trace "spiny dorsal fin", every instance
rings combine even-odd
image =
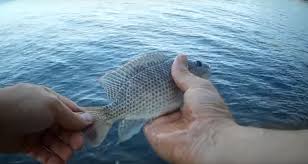
[[[150,53],[139,56],[121,67],[113,71],[111,71],[105,74],[100,80],[100,82],[102,86],[105,90],[110,100],[116,101],[117,99],[118,93],[120,92],[121,88],[128,80],[139,72],[147,68],[157,64],[165,61],[169,59],[169,57],[159,52],[155,52],[157,53]]]

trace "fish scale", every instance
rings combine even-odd
[[[114,122],[119,121],[118,132],[120,143],[130,138],[137,133],[138,133],[146,121],[176,110],[180,107],[183,102],[183,93],[177,87],[171,76],[171,67],[174,59],[163,53],[149,53],[140,56],[132,60],[115,70],[106,73],[100,80],[102,86],[106,92],[108,98],[112,102],[106,106],[98,107],[86,107],[85,110],[91,114],[96,120],[93,126],[86,131],[86,137],[90,144],[97,146],[103,141],[112,125]],[[204,78],[208,78],[210,70],[209,66],[198,61],[196,62],[188,61],[188,69],[196,75]]]

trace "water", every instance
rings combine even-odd
[[[237,122],[243,125],[248,125],[275,128],[299,129],[308,127],[308,48],[308,3],[301,0],[266,0],[262,1],[248,0],[243,1],[235,0],[200,1],[161,0],[154,2],[149,2],[134,0],[126,3],[116,0],[64,1],[39,1],[31,0],[5,1],[0,1],[0,88],[20,82],[25,82],[46,85],[58,92],[72,99],[82,106],[92,106],[106,103],[106,96],[96,80],[104,73],[124,63],[134,55],[145,52],[156,51],[184,52],[194,58],[210,64],[213,72],[211,79],[224,97],[234,115]],[[76,153],[70,163],[163,163],[150,148],[142,133],[128,141],[119,145],[114,145],[116,133],[113,129],[107,138],[108,142],[95,149],[86,149]],[[1,155],[0,163],[36,163],[29,158],[22,156],[13,156]]]

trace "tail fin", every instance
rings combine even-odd
[[[88,128],[84,131],[85,138],[86,140],[90,145],[95,147],[100,145],[104,140],[109,131],[112,126],[112,121],[109,121],[108,118],[108,113],[106,112],[109,112],[106,105],[106,107],[83,107],[84,111],[90,113],[95,119],[95,121],[93,125]]]

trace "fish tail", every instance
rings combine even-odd
[[[111,115],[110,117],[111,110],[108,109],[108,106],[104,106],[100,107],[83,107],[84,111],[87,112],[93,116],[95,120],[93,124],[91,126],[84,130],[84,135],[87,143],[91,144],[90,145],[95,147],[100,145],[103,142],[109,131],[112,126],[113,122],[111,118],[113,117]]]

